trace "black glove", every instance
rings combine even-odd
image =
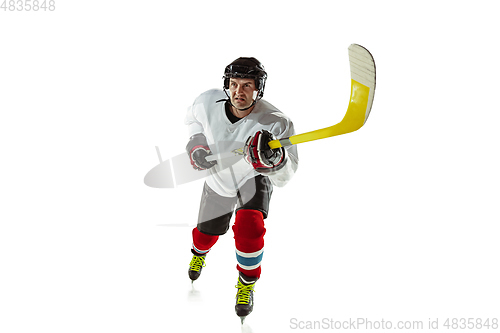
[[[253,137],[248,138],[245,144],[244,150],[245,160],[254,167],[254,169],[260,173],[267,173],[281,169],[285,164],[285,152],[283,147],[275,149],[271,149],[268,144],[271,141],[276,139],[272,133],[266,130],[258,131]]]
[[[218,163],[215,161],[206,161],[205,156],[212,155],[205,136],[199,133],[192,136],[186,147],[186,150],[190,158],[190,161],[193,168],[200,171],[212,168],[212,167]]]

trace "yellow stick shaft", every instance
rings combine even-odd
[[[352,132],[357,130],[363,126],[366,119],[366,112],[369,111],[368,99],[370,88],[352,79],[351,80],[351,95],[347,111],[341,122],[333,126],[301,134],[296,135],[283,139],[270,141],[269,145],[272,150],[283,146],[288,146],[310,141],[322,139]]]

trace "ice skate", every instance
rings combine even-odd
[[[188,270],[189,277],[192,281],[192,282],[198,279],[201,273],[202,268],[205,266],[205,261],[206,255],[201,255],[192,250],[191,250],[193,254],[193,257],[189,265],[189,272]]]
[[[240,317],[242,325],[246,317],[252,312],[253,308],[253,296],[254,288],[255,284],[258,279],[254,277],[248,277],[240,272],[239,274],[238,283],[235,287],[238,289],[236,296],[236,301],[235,310],[236,314]]]

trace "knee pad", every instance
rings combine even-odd
[[[262,249],[264,245],[264,236],[266,232],[264,224],[264,220],[262,212],[256,210],[242,209],[237,211],[234,225],[233,226],[234,236],[237,248],[241,251],[248,252],[253,252]]]

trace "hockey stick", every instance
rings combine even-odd
[[[357,44],[351,44],[348,49],[351,75],[351,95],[347,111],[341,122],[333,126],[277,140],[270,141],[269,145],[271,149],[288,146],[310,141],[317,140],[348,133],[356,131],[364,125],[367,120],[371,110],[374,96],[376,81],[376,73],[374,60],[370,52],[365,48]],[[241,148],[225,154],[234,155],[243,154],[243,149]],[[216,156],[207,156],[206,160],[217,160]]]
[[[269,146],[273,149],[348,133],[353,132],[362,127],[367,120],[370,113],[374,97],[376,77],[375,64],[372,56],[368,50],[358,44],[351,44],[348,49],[349,53],[351,80],[351,94],[347,111],[341,122],[333,126],[269,142]],[[208,171],[200,172],[184,166],[191,164],[185,153],[163,162],[157,148],[160,164],[150,170],[143,180],[146,185],[157,188],[170,188],[208,176]],[[221,165],[230,166],[237,162],[243,153],[242,148],[205,157],[207,161],[218,160]],[[175,183],[174,180],[174,169],[175,171]]]
[[[371,110],[374,96],[376,81],[376,73],[374,60],[370,52],[365,48],[357,44],[351,44],[348,49],[349,55],[351,78],[351,95],[347,111],[341,122],[330,127],[309,132],[278,140],[269,141],[269,145],[271,149],[288,146],[310,141],[331,137],[356,131],[364,125],[367,120]]]

